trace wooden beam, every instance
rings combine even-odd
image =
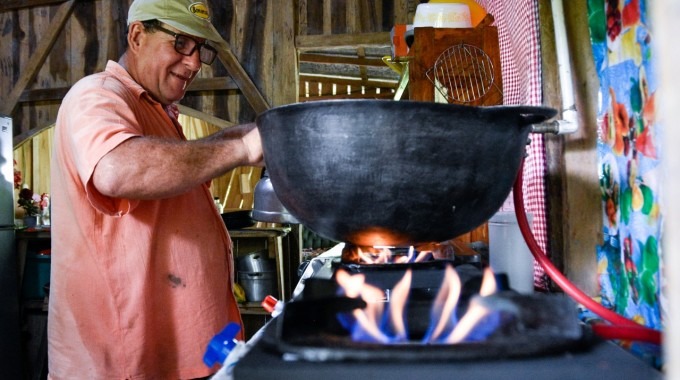
[[[216,127],[224,129],[236,125],[236,123],[231,122],[218,118],[214,116],[194,109],[184,105],[178,104],[179,112],[185,115],[203,120],[216,126]],[[51,121],[43,126],[38,128],[34,128],[18,135],[13,138],[13,143],[15,147],[19,147],[34,136],[40,133],[45,129],[53,125],[55,121]],[[69,90],[61,88],[60,90],[65,91]]]
[[[371,33],[345,34],[329,35],[297,35],[295,39],[296,48],[301,51],[317,49],[324,49],[336,47],[347,47],[368,46],[390,46],[390,32],[373,32]]]
[[[58,88],[41,89],[31,90],[24,90],[18,100],[19,103],[33,102],[50,101],[61,101],[69,90],[71,87],[62,87]]]
[[[339,55],[321,54],[301,53],[299,57],[299,62],[312,62],[316,63],[339,64],[343,64],[365,66],[385,67],[385,63],[381,60],[383,59]]]
[[[360,7],[357,0],[346,0],[347,5],[345,9],[345,32],[349,34],[353,34],[360,30],[361,21],[360,18],[361,16]]]
[[[322,29],[324,35],[332,35],[332,8],[333,8],[331,0],[323,0],[323,24]]]
[[[52,30],[51,34],[41,39],[33,55],[30,57],[29,62],[15,86],[2,106],[0,112],[11,116],[16,106],[19,99],[26,88],[35,78],[46,59],[51,49],[69,17],[73,11],[76,1],[70,0],[60,6],[53,20],[50,24],[48,30]]]
[[[361,79],[364,81],[368,79],[367,70],[365,66],[359,66],[359,70]],[[361,46],[357,49],[358,58],[361,59],[366,59],[365,52],[365,47]]]
[[[242,92],[255,112],[259,114],[270,108],[269,105],[250,78],[232,51],[230,46],[227,44],[225,49],[219,49],[219,58],[229,74]]]
[[[297,102],[298,95],[298,55],[294,45],[295,27],[295,14],[296,10],[294,2],[281,1],[283,2],[272,2],[272,11],[266,12],[272,16],[273,45],[272,50],[276,64],[272,66],[270,80],[272,84],[271,95],[272,106],[278,106]]]
[[[204,91],[234,90],[238,90],[239,88],[235,81],[230,77],[214,77],[212,78],[197,78],[191,83],[187,89],[187,92]]]
[[[300,35],[306,35],[307,33],[308,22],[307,15],[307,0],[297,0],[298,5],[297,7],[298,21],[297,30]]]
[[[237,90],[239,89],[231,77],[215,77],[213,78],[196,78],[187,89],[187,92],[215,91],[226,90]],[[18,100],[19,103],[46,101],[61,101],[70,89],[70,87],[60,87],[54,88],[28,90],[24,90]]]
[[[396,24],[409,24],[408,13],[408,6],[409,0],[394,0],[394,18],[393,22],[396,26]]]
[[[203,120],[218,127],[222,129],[234,126],[237,124],[216,117],[212,115],[206,113],[178,103],[178,108],[180,112],[185,115]]]
[[[4,0],[2,5],[0,3],[0,13],[12,10],[42,6],[64,3],[68,0]]]
[[[34,136],[40,133],[46,129],[53,126],[56,121],[52,120],[47,123],[41,127],[37,127],[29,130],[17,135],[13,137],[13,142],[14,150],[18,148],[28,141]]]

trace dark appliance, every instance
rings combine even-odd
[[[614,379],[629,378],[662,379],[659,372],[613,343],[599,340],[577,318],[575,305],[565,295],[543,294],[522,295],[509,289],[500,292],[502,300],[514,303],[520,311],[519,321],[484,341],[453,344],[423,344],[417,341],[397,344],[354,342],[338,322],[336,314],[366,306],[361,300],[337,296],[337,284],[324,276],[307,279],[303,293],[297,298],[285,304],[283,312],[264,327],[261,337],[233,368],[234,379],[320,379],[329,380],[353,378],[398,379],[426,378],[487,379],[497,378],[524,379]],[[441,283],[443,266],[452,265],[452,261],[438,261],[412,264],[364,265],[347,264],[336,261],[329,262],[331,268],[366,274],[366,283],[386,289],[390,289],[408,267],[414,272],[407,316],[411,330],[417,335],[422,331],[422,315],[427,316],[431,301]],[[456,268],[463,282],[461,297],[464,304],[479,290],[481,274],[479,267],[469,264],[460,264]]]
[[[21,329],[20,314],[18,264],[15,248],[14,201],[13,144],[13,125],[12,118],[0,115],[0,269],[0,328],[0,373],[9,378],[14,378],[18,379],[22,377],[21,342],[20,333]]]

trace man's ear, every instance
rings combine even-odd
[[[138,21],[134,21],[128,28],[127,41],[129,49],[133,51],[137,51],[139,50],[146,35],[144,31],[144,27],[142,23]]]

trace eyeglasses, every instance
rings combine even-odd
[[[201,43],[190,37],[189,36],[173,32],[158,25],[154,25],[154,28],[167,34],[175,37],[174,49],[179,53],[186,56],[192,55],[197,48],[199,51],[199,58],[202,63],[209,65],[213,63],[217,55],[217,50],[205,42]]]

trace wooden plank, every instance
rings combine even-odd
[[[372,32],[370,33],[347,34],[331,35],[297,35],[295,38],[295,47],[301,51],[316,49],[322,49],[340,47],[377,46],[390,46],[390,32]]]
[[[455,29],[426,27],[422,28],[415,28],[414,32],[415,38],[411,49],[413,57],[409,65],[409,92],[411,100],[426,101],[434,101],[434,84],[431,78],[427,76],[428,71],[432,69],[440,57],[448,48],[463,43],[479,48],[488,55],[493,66],[494,77],[499,79],[494,81],[493,86],[484,95],[464,104],[471,105],[489,105],[502,104],[502,90],[500,52],[497,27],[488,26],[481,28],[475,28]]]
[[[322,17],[323,33],[325,35],[330,35],[332,32],[332,4],[331,0],[323,0],[323,19]]]
[[[18,100],[19,103],[32,102],[55,101],[61,101],[71,87],[60,87],[58,88],[39,89],[33,90],[26,90],[23,92]]]
[[[271,93],[272,105],[277,106],[296,102],[298,97],[298,57],[294,41],[295,30],[294,19],[295,7],[293,2],[279,2],[276,12],[272,12],[272,33],[273,37],[272,54],[276,62],[273,66],[271,71],[272,75],[272,89]]]
[[[50,161],[52,154],[52,144],[54,128],[48,127],[31,140],[32,146],[33,163],[32,167],[33,175],[32,187],[35,193],[40,194],[45,193],[49,193],[50,189],[51,170]]]
[[[0,13],[8,11],[34,7],[50,5],[63,3],[68,0],[4,0],[2,4],[0,4]]]
[[[187,87],[187,92],[198,91],[209,91],[230,90],[234,90],[239,88],[235,81],[230,77],[213,77],[211,78],[197,78]]]
[[[345,34],[349,32],[347,32],[347,16],[346,18],[348,4],[348,0],[333,0],[333,10],[330,16],[330,22],[332,26],[331,31],[331,35]]]
[[[564,179],[567,191],[565,198],[567,212],[560,225],[565,227],[565,243],[564,272],[572,282],[587,294],[593,296],[599,295],[598,272],[595,250],[603,241],[602,199],[600,193],[594,190],[599,188],[599,180],[598,169],[599,161],[597,145],[598,141],[598,108],[599,80],[592,56],[588,23],[587,3],[583,2],[571,2],[564,8],[570,53],[572,60],[572,75],[579,80],[575,81],[574,90],[579,117],[580,128],[576,133],[564,135],[565,145],[565,174]]]
[[[306,35],[308,27],[307,0],[297,0],[298,5],[297,9],[298,19],[298,23],[297,30],[300,35]]]
[[[51,127],[53,123],[39,127],[33,128],[14,136],[13,142],[15,149],[22,146],[28,142],[32,138],[40,133],[47,128]]]
[[[178,104],[179,111],[183,114],[189,116],[203,120],[220,128],[226,128],[234,126],[236,123],[231,122],[218,118],[214,116],[198,110],[185,106],[181,104]]]
[[[34,79],[53,45],[63,28],[72,12],[75,5],[75,0],[71,0],[61,5],[49,27],[52,33],[41,40],[34,54],[32,55],[28,66],[24,69],[21,77],[8,97],[4,102],[1,113],[8,115],[12,114],[22,93],[31,81]]]
[[[368,79],[367,71],[365,66],[359,66],[360,78],[361,76],[362,81],[364,81]],[[364,59],[365,57],[365,51],[364,47],[358,47],[357,52],[359,59]]]
[[[551,134],[544,134],[544,141],[546,152],[545,158],[547,169],[546,184],[546,198],[548,237],[548,253],[552,262],[560,271],[564,271],[564,260],[566,251],[568,247],[564,241],[571,227],[563,223],[567,218],[565,211],[568,204],[565,180],[567,176],[564,158],[564,137]],[[539,4],[542,80],[543,105],[560,110],[561,100],[557,59],[551,1],[547,0],[540,0]],[[556,289],[556,285],[550,284]]]
[[[0,93],[2,98],[11,91],[16,78],[19,76],[19,46],[21,46],[19,38],[15,37],[15,32],[18,22],[17,12],[0,13],[0,25],[12,25],[8,33],[0,33],[0,44],[3,53],[0,57]],[[14,129],[18,129],[16,124]],[[14,124],[18,123],[15,119]]]
[[[114,8],[114,0],[99,0],[97,10],[98,14],[97,33],[100,43],[97,53],[98,53],[96,63],[95,72],[99,72],[104,70],[109,59],[117,59],[121,54],[117,51],[116,44],[116,39],[117,35],[121,34],[122,27],[120,21],[116,16],[117,12]]]
[[[67,22],[63,30],[59,34],[41,66],[26,88],[36,89],[66,86],[69,73],[68,66],[69,59],[67,53],[70,47],[69,28]],[[18,12],[15,12],[26,16],[18,26],[26,32],[27,45],[19,45],[22,51],[19,55],[20,59],[17,68],[21,74],[31,61],[31,56],[37,49],[43,36],[47,36],[51,31],[50,26],[55,16],[59,10],[59,6],[29,8]],[[28,106],[15,109],[13,113],[17,121],[17,130],[22,133],[32,128],[53,124],[58,111],[59,102],[50,101],[46,102],[36,102]],[[74,7],[74,13],[78,11],[79,6]]]
[[[270,107],[264,98],[245,71],[232,51],[229,45],[227,45],[226,49],[219,49],[219,59],[242,92],[255,112],[258,114],[263,112]]]
[[[408,11],[409,0],[394,0],[394,12],[393,25],[400,24],[409,24]]]
[[[368,23],[362,26],[364,29],[364,31],[390,31],[392,24],[387,25],[383,28],[383,9],[385,5],[388,1],[379,2],[371,1],[365,1],[363,4],[365,16],[363,19]]]
[[[357,0],[347,0],[347,6],[345,10],[345,21],[346,27],[344,32],[348,34],[354,34],[360,32],[360,24],[361,22],[359,10],[360,12],[359,1]]]
[[[306,1],[306,8],[299,11],[306,14],[305,21],[306,19],[306,29],[300,32],[300,34],[307,35],[315,35],[324,33],[324,29],[323,25],[324,21],[324,3],[318,0]]]
[[[231,77],[217,77],[213,78],[196,78],[187,89],[187,93],[194,92],[216,91],[233,90],[237,90],[238,87]],[[41,89],[27,90],[23,91],[18,101],[19,103],[30,102],[53,101],[61,101],[70,89],[70,85],[69,87],[58,87]]]
[[[333,64],[343,64],[363,66],[385,67],[385,63],[380,58],[373,58],[349,56],[334,55],[328,54],[321,54],[301,53],[299,56],[299,62],[309,62]]]
[[[55,54],[58,60],[60,55],[64,54],[64,61],[68,62],[69,66],[66,70],[70,76],[69,80],[73,83],[86,76],[102,70],[104,67],[98,67],[98,59],[100,48],[101,37],[98,29],[101,23],[92,21],[97,19],[98,13],[97,8],[102,6],[101,2],[93,3],[82,4],[75,9],[72,18],[75,22],[71,22],[65,32],[70,34],[71,38],[69,38],[70,48],[62,52],[57,51],[56,47],[50,55],[50,62],[55,60]]]
[[[360,77],[360,67],[366,67],[366,70],[370,73],[370,77],[375,80],[398,80],[399,76],[387,66],[383,67],[370,67],[353,65],[339,64],[329,64],[302,62],[299,69],[301,75],[309,75],[335,77]]]

